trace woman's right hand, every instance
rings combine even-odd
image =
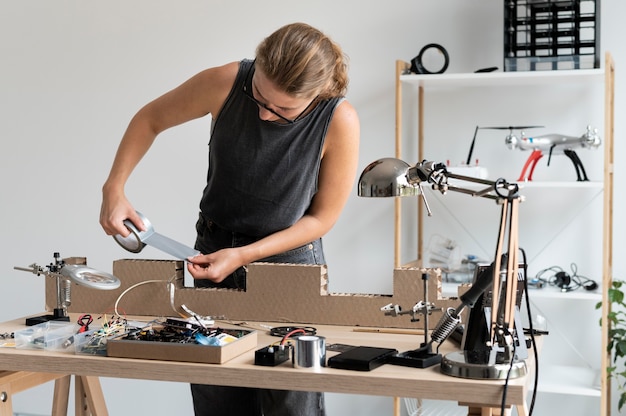
[[[130,220],[138,230],[145,231],[145,227],[143,222],[133,207],[123,193],[118,193],[117,195],[109,194],[103,190],[103,197],[100,214],[100,223],[102,227],[107,235],[115,235],[119,234],[125,237],[129,235],[130,231],[124,224],[124,220]]]

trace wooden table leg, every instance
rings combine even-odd
[[[40,373],[21,371],[0,371],[0,416],[13,416],[12,401],[12,395],[53,380],[63,377],[62,375],[49,373]]]
[[[501,413],[501,409],[499,408],[478,407],[474,406],[468,406],[468,416],[510,416],[512,413],[512,408],[510,407],[505,408],[504,413]],[[520,409],[519,406],[516,406],[517,411],[519,416],[526,416],[528,413],[520,413]]]
[[[524,405],[520,405],[516,406],[518,416],[528,416],[529,409],[526,403],[522,404]]]
[[[0,416],[13,416],[12,399],[12,388],[10,383],[0,384]]]
[[[55,383],[53,401],[52,412],[52,416],[63,416],[67,415],[68,409],[69,399],[69,395],[71,379],[71,375],[66,375],[56,380]]]
[[[67,416],[71,376],[67,375],[47,373],[0,371],[0,416],[13,416],[12,395],[55,379],[54,393],[52,411],[52,416]],[[99,378],[92,376],[75,376],[75,396],[76,416],[109,416],[107,410]]]
[[[400,416],[401,414],[401,409],[400,398],[398,397],[394,397],[393,400],[393,415],[396,416]]]
[[[101,385],[98,377],[92,376],[75,376],[75,385],[76,383],[75,397],[76,415],[85,416],[108,416],[108,412],[101,387]]]
[[[490,408],[474,407],[469,406],[471,407],[468,407],[468,416],[491,416],[493,415]]]

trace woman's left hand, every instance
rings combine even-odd
[[[228,276],[244,264],[239,248],[227,248],[208,254],[201,254],[188,258],[187,269],[194,279],[207,279],[219,284]]]

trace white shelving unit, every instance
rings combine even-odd
[[[434,160],[424,151],[427,141],[425,132],[426,118],[426,92],[429,98],[441,92],[450,100],[455,94],[480,94],[486,89],[514,90],[523,96],[525,88],[543,88],[549,101],[549,90],[563,88],[574,89],[578,86],[603,88],[604,103],[572,102],[573,106],[604,106],[603,117],[604,126],[597,126],[603,133],[603,149],[602,166],[592,180],[587,182],[563,181],[532,181],[519,183],[522,191],[537,195],[543,193],[578,192],[590,194],[589,199],[597,198],[599,203],[593,206],[596,211],[593,215],[601,219],[594,236],[586,236],[573,244],[598,245],[596,262],[599,266],[592,277],[600,284],[598,290],[591,292],[583,290],[565,293],[553,287],[533,291],[528,296],[540,311],[543,305],[552,306],[557,302],[565,310],[581,305],[594,310],[596,302],[603,301],[603,308],[599,313],[603,318],[610,312],[606,297],[612,278],[613,132],[613,95],[614,65],[610,54],[606,52],[605,65],[602,69],[523,72],[508,72],[420,75],[408,74],[409,63],[402,61],[396,61],[396,158],[403,159],[402,153],[407,140],[403,132],[404,125],[417,120],[415,128],[417,160]],[[599,404],[599,414],[605,416],[610,414],[610,383],[606,383],[606,371],[610,358],[606,352],[608,339],[608,327],[590,328],[591,333],[598,332],[601,344],[595,348],[601,354],[600,367],[595,369],[582,363],[578,364],[545,363],[540,360],[539,392],[587,397]],[[402,200],[396,197],[395,214],[395,265],[401,267],[402,221],[407,215],[402,213]],[[424,265],[424,207],[420,202],[417,206],[417,265]],[[404,120],[403,107],[406,103],[403,91],[409,87],[417,92],[408,98],[416,102],[416,113],[409,115],[409,121]],[[553,328],[549,337],[558,336],[559,322],[558,316],[551,322]],[[522,215],[520,219],[520,227],[531,221]],[[444,284],[444,293],[450,293],[454,289],[448,284]],[[476,107],[467,111],[480,111]],[[549,241],[544,249],[549,250]],[[434,99],[435,105],[442,103]],[[511,108],[515,111],[524,111],[520,109]],[[456,143],[446,143],[451,147]]]
[[[595,82],[602,82],[604,77],[604,69],[596,69],[567,70],[551,71],[531,71],[509,72],[466,73],[423,75],[404,74],[404,63],[400,60],[399,65],[403,66],[402,73],[400,76],[400,82],[426,87],[443,87],[447,88],[466,87],[479,87],[483,86],[496,87],[500,86],[507,87],[515,85],[540,85],[553,86],[556,84],[568,84],[574,82],[578,83]]]

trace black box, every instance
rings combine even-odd
[[[398,353],[397,349],[360,346],[334,356],[328,359],[328,366],[330,367],[342,369],[362,371],[370,371],[388,362],[388,359],[393,355]]]

